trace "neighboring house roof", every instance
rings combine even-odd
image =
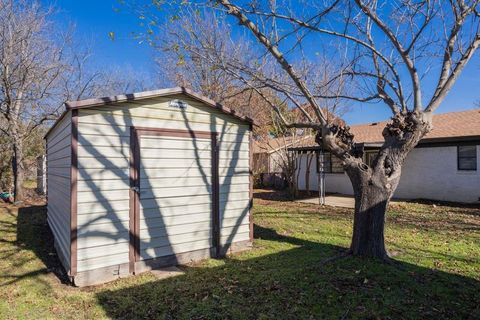
[[[275,138],[269,139],[265,141],[254,141],[253,148],[253,153],[266,153],[270,154],[279,150],[286,147],[292,147],[295,143],[295,147],[300,147],[309,145],[311,140],[310,139],[315,137],[309,135],[307,136],[301,136],[295,135],[297,136],[291,136]]]
[[[107,105],[124,102],[141,100],[161,97],[182,94],[201,102],[226,114],[228,114],[240,120],[253,125],[254,124],[254,120],[248,117],[238,115],[235,111],[224,106],[206,97],[196,93],[189,89],[184,87],[175,87],[164,89],[156,90],[127,94],[118,95],[99,98],[88,99],[77,101],[69,101],[65,103],[66,109],[63,113],[50,129],[45,136],[46,137],[50,132],[69,110],[87,108]]]
[[[286,147],[296,147],[294,148],[302,147],[306,147],[314,143],[315,136],[309,135],[303,136],[297,135],[293,137],[292,136],[275,138],[269,139],[265,141],[254,141],[253,149],[253,153],[266,153],[270,154],[279,150]],[[322,108],[323,112],[327,116],[329,123],[334,123],[338,125],[343,125],[346,123],[334,114],[326,109]],[[313,106],[305,103],[302,107],[311,117],[315,119],[316,117]],[[299,121],[306,121],[306,118],[302,112],[298,107],[294,107],[291,111],[298,116]]]
[[[433,129],[422,139],[449,138],[455,138],[471,136],[480,136],[480,109],[457,112],[453,112],[440,114],[434,114],[433,119]],[[387,120],[376,124],[368,124],[353,126],[350,128],[355,137],[356,141],[365,143],[372,142],[383,142],[382,132],[387,122]]]
[[[471,110],[438,114],[434,114],[433,119],[433,128],[421,141],[451,140],[459,140],[467,138],[480,138],[480,108]],[[354,135],[355,142],[360,143],[367,143],[372,144],[379,143],[383,143],[384,139],[383,140],[382,132],[388,121],[383,121],[366,124],[356,125],[351,126],[350,130]],[[308,147],[316,146],[315,139],[311,136]]]

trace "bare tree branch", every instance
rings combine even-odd
[[[304,82],[297,74],[292,65],[288,63],[288,62],[277,46],[273,45],[269,39],[259,30],[257,26],[244,15],[237,6],[233,5],[227,0],[219,0],[218,2],[224,6],[229,12],[231,14],[237,18],[240,24],[245,25],[267,49],[282,67],[287,72],[303,94],[307,100],[313,107],[320,123],[323,125],[327,125],[326,118],[321,109]]]
[[[362,46],[366,48],[371,51],[373,55],[378,56],[388,67],[393,74],[398,87],[398,96],[403,107],[406,108],[400,76],[396,69],[394,65],[389,59],[373,46],[370,44],[344,32],[339,32],[332,30],[325,29],[309,23],[313,18],[307,21],[303,21],[295,18],[291,16],[282,15],[277,13],[267,13],[256,10],[257,11],[248,11],[254,14],[272,17],[289,21],[298,25],[299,26],[325,34],[337,37],[346,39]]]
[[[457,63],[454,69],[446,79],[441,81],[442,83],[437,89],[431,101],[424,111],[428,112],[432,112],[436,110],[447,94],[454,84],[458,77],[461,73],[473,55],[480,45],[480,35],[479,32],[471,43],[466,51],[461,58]]]
[[[362,0],[354,0],[357,4],[366,15],[373,20],[378,27],[384,32],[396,49],[404,61],[410,75],[412,83],[413,88],[414,104],[414,110],[417,112],[421,112],[422,108],[422,100],[420,79],[416,68],[413,61],[409,55],[409,51],[405,50],[397,37],[390,29],[377,15],[374,11],[362,2]],[[409,45],[413,47],[413,44]]]

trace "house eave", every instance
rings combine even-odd
[[[417,148],[440,147],[454,146],[461,145],[480,145],[480,135],[474,135],[472,136],[446,137],[430,138],[422,139],[416,147]],[[383,144],[382,142],[369,142],[365,143],[360,143],[364,148],[366,150],[373,150],[380,149]],[[307,146],[309,147],[304,147],[288,148],[288,151],[314,151],[321,150],[321,146]]]

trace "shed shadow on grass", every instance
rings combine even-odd
[[[256,242],[260,253],[263,249],[264,254],[250,258],[255,252],[228,258],[219,266],[185,267],[186,275],[160,280],[124,288],[107,290],[97,293],[97,299],[109,317],[130,319],[139,318],[163,318],[167,319],[184,318],[205,319],[236,318],[324,318],[328,319],[349,318],[478,318],[480,314],[478,303],[478,293],[480,289],[480,282],[474,279],[401,262],[399,267],[361,258],[351,257],[324,264],[323,260],[345,249],[340,247],[281,235],[272,229],[255,226],[255,236],[263,240]],[[279,252],[278,245],[289,248]]]
[[[37,276],[52,273],[57,277],[60,282],[65,284],[69,282],[68,276],[61,264],[55,251],[53,234],[48,226],[46,215],[46,206],[42,205],[32,205],[18,208],[18,214],[16,218],[16,222],[12,225],[9,232],[16,232],[16,240],[13,244],[16,248],[11,254],[0,257],[6,260],[11,259],[14,267],[11,274],[2,274],[0,278],[5,280],[1,282],[0,286],[5,286],[15,283],[24,279],[35,278],[39,281],[44,281]],[[15,267],[21,269],[34,259],[15,259],[14,256],[19,250],[32,251],[38,259],[42,261],[44,267],[24,273],[16,273]],[[50,287],[50,283],[44,282],[47,287]],[[16,230],[12,229],[16,226]]]

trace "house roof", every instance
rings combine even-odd
[[[456,140],[468,138],[480,138],[480,108],[471,110],[438,114],[433,114],[433,128],[422,140],[422,142],[442,140]],[[354,134],[354,138],[356,143],[381,144],[384,140],[382,134],[384,128],[388,121],[384,121],[366,124],[354,125],[350,127],[350,131]],[[310,137],[308,143],[308,147],[316,146],[314,137]]]
[[[222,112],[249,124],[254,125],[254,120],[248,117],[242,116],[238,114],[233,110],[226,107],[216,102],[185,87],[173,87],[175,88],[170,88],[148,91],[110,96],[106,97],[88,99],[77,101],[69,101],[65,103],[66,109],[50,129],[45,136],[45,138],[69,110],[88,108],[99,106],[109,105],[114,103],[118,103],[148,99],[174,95],[183,94],[187,96],[203,103]]]
[[[275,138],[270,139],[263,141],[254,141],[253,148],[253,153],[272,153],[282,148],[287,147],[287,148],[291,147],[300,148],[309,146],[314,143],[314,136],[311,135],[305,136],[298,135],[293,137],[291,136]],[[338,117],[333,113],[326,109],[322,109],[327,116],[329,122],[334,123],[338,125],[344,125],[345,123],[342,119]],[[316,117],[313,106],[306,104],[301,107],[313,118],[317,118]],[[291,111],[298,116],[299,121],[306,121],[307,119],[299,108],[295,107]]]
[[[433,128],[423,139],[449,138],[455,138],[471,136],[480,136],[480,109],[475,109],[458,112],[453,112],[433,115]],[[383,121],[376,124],[366,124],[354,126],[351,127],[351,131],[355,136],[356,141],[365,143],[372,142],[383,142],[382,131],[388,121]]]
[[[265,141],[254,141],[253,146],[253,153],[272,153],[282,148],[286,147],[290,147],[294,144],[296,144],[296,147],[301,147],[309,145],[311,142],[311,138],[313,139],[315,137],[308,135],[310,136],[291,136],[275,138],[269,139]]]

